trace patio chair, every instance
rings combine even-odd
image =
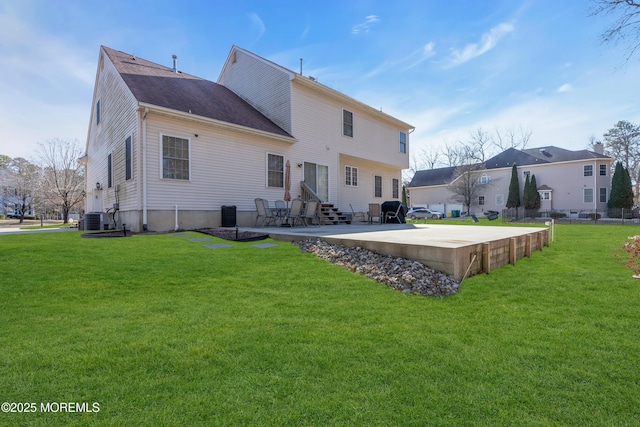
[[[262,217],[262,222],[261,226],[275,225],[276,219],[272,211],[268,209],[268,202],[265,200],[260,198],[256,198],[255,201],[257,212],[257,214],[255,226],[258,227],[258,222]]]
[[[275,209],[274,214],[277,220],[282,220],[286,217],[287,213],[287,209],[286,206],[285,201],[281,200],[276,200],[275,203]]]
[[[402,223],[400,216],[400,212],[403,208],[403,204],[399,204],[397,209],[395,212],[393,211],[386,212],[385,215],[384,222],[387,223],[392,219],[396,221],[398,222],[396,223]]]
[[[354,221],[359,220],[356,218],[361,218],[360,220],[363,222],[367,220],[366,215],[364,212],[355,212],[351,204],[349,204],[352,214],[352,221]]]
[[[291,207],[288,214],[286,219],[288,223],[289,223],[291,227],[295,227],[297,222],[304,226],[302,215],[303,215],[303,199],[294,199],[291,204]]]
[[[302,221],[304,226],[307,226],[308,224],[307,220],[310,220],[311,225],[315,225],[320,226],[318,211],[318,201],[307,201],[306,206],[305,212],[302,216]]]
[[[380,223],[381,217],[381,209],[379,204],[375,203],[370,203],[369,206],[368,217],[368,221],[370,224],[373,223],[374,218],[377,223]]]

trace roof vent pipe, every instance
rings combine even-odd
[[[175,55],[172,55],[173,63],[173,67],[172,71],[175,73],[177,73],[178,72],[177,67],[177,55],[173,54]]]

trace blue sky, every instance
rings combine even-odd
[[[569,149],[586,149],[590,136],[599,137],[620,119],[640,123],[640,61],[635,57],[626,63],[624,46],[601,45],[599,38],[611,18],[588,16],[592,5],[588,0],[528,0],[306,1],[173,1],[0,0],[0,130],[0,154],[31,159],[40,142],[55,138],[76,140],[85,145],[100,44],[171,67],[171,55],[176,53],[180,70],[215,82],[232,45],[236,45],[298,72],[303,57],[303,74],[316,77],[319,82],[416,126],[409,139],[414,154],[430,146],[436,149],[464,140],[479,127],[489,132],[522,129],[531,131],[530,148],[551,144]]]

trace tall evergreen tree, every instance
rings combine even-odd
[[[529,175],[526,175],[525,180],[523,192],[523,205],[525,209],[530,209],[530,179]]]
[[[516,208],[521,206],[520,197],[519,186],[519,182],[517,166],[515,162],[512,167],[512,171],[508,197],[506,205],[507,208]]]
[[[628,171],[619,160],[616,164],[614,173],[612,179],[611,192],[608,203],[608,207],[612,209],[632,209],[634,197],[630,176]]]
[[[532,175],[531,178],[529,190],[529,195],[530,209],[536,209],[534,210],[540,209],[541,204],[540,195],[537,189],[537,185],[535,175]]]

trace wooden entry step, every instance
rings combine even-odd
[[[351,220],[347,216],[341,212],[332,204],[322,203],[320,209],[320,224],[325,225],[351,224]]]

